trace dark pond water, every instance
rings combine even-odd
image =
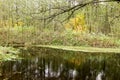
[[[34,55],[34,57],[31,57],[29,56],[24,59],[19,60],[15,61],[6,61],[2,63],[0,63],[0,80],[120,80],[120,54],[91,54],[75,52],[49,51],[42,51],[42,52],[38,50],[39,51],[33,52],[38,54],[40,55]]]

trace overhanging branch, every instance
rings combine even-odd
[[[84,7],[90,4],[100,3],[105,2],[120,2],[119,0],[114,0],[100,1],[95,1],[93,0],[82,4],[81,3],[72,7],[65,9],[57,8],[58,9],[60,9],[60,11],[50,15],[48,17],[42,18],[37,18],[40,20],[47,20],[47,19],[51,20],[57,17],[58,16],[68,12],[72,12],[71,13],[64,21],[70,18],[74,13],[76,11],[82,8],[83,7]],[[50,8],[52,9],[48,9],[50,10],[54,10],[55,8]],[[44,12],[45,12],[45,11],[44,10]]]

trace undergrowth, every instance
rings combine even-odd
[[[91,33],[78,32],[70,30],[65,30],[61,32],[59,31],[55,31],[47,29],[41,30],[38,28],[34,28],[33,26],[29,27],[25,26],[27,27],[14,27],[9,29],[7,28],[1,28],[0,31],[0,45],[16,44],[20,43],[24,44],[28,46],[33,44],[37,44],[37,45],[41,44],[46,45],[58,45],[75,46],[83,46],[96,47],[111,48],[115,48],[120,47],[120,40],[117,38],[111,37],[103,34],[97,33],[99,34]]]

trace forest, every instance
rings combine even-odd
[[[120,80],[120,77],[115,75],[120,75],[119,70],[120,72],[120,61],[119,57],[120,49],[120,0],[0,0],[0,80],[17,80],[15,79],[22,80]],[[66,70],[58,70],[62,68]],[[100,77],[99,75],[103,76],[104,78]],[[46,71],[50,69],[50,72]],[[107,75],[103,74],[106,73]]]
[[[109,1],[100,0],[102,1],[96,0],[85,0],[87,1],[81,0],[28,0],[30,1],[24,0],[0,0],[0,44],[4,46],[8,45],[17,44],[24,44],[29,45],[34,44],[53,45],[57,45],[78,46],[84,46],[99,47],[103,47],[107,48],[110,47],[114,48],[120,46],[120,10],[120,6],[119,1],[113,1],[107,0]]]

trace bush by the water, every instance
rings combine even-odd
[[[19,49],[17,49],[10,47],[4,47],[0,46],[0,61],[14,60],[19,58],[18,57]]]

